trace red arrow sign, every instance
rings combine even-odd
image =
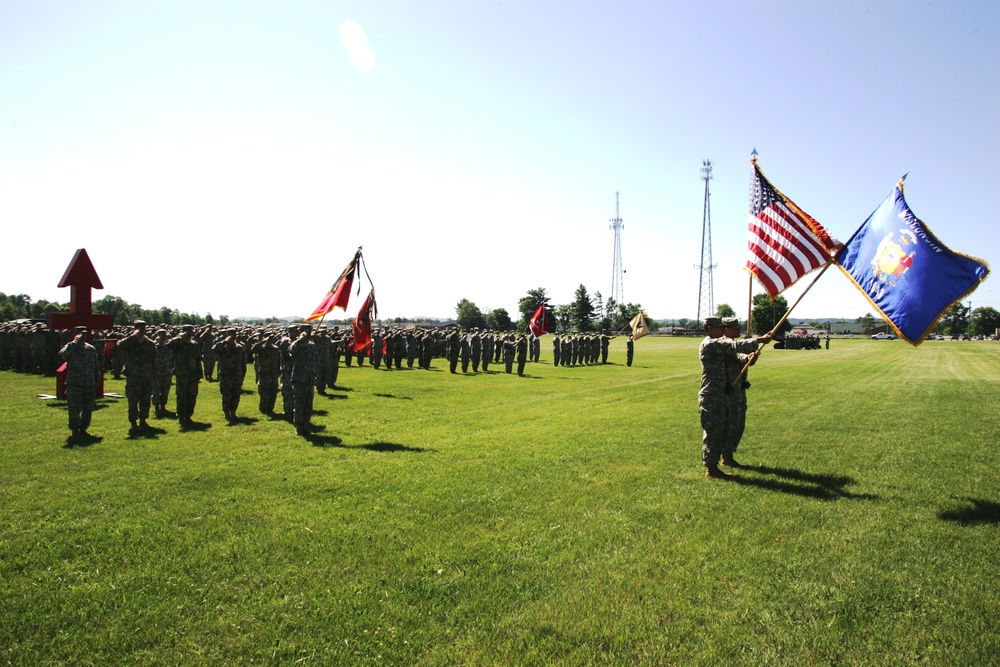
[[[69,286],[71,288],[70,313],[88,315],[92,313],[92,305],[91,288],[103,289],[102,283],[85,249],[78,249],[75,254],[58,285],[60,288]]]

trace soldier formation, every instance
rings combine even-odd
[[[311,433],[314,393],[325,394],[336,386],[342,359],[346,366],[366,364],[376,370],[430,369],[434,358],[446,360],[451,373],[491,373],[490,365],[503,363],[504,373],[525,376],[527,363],[540,360],[541,340],[528,332],[519,334],[474,328],[464,331],[457,326],[374,329],[367,344],[357,348],[350,330],[299,323],[282,328],[243,325],[222,327],[185,325],[152,327],[139,320],[130,326],[94,333],[90,344],[85,331],[52,331],[43,324],[0,324],[0,369],[52,375],[63,362],[67,363],[67,402],[71,403],[69,426],[73,435],[86,435],[101,373],[108,370],[116,380],[124,377],[130,433],[148,431],[151,412],[158,419],[177,418],[182,431],[197,427],[194,416],[201,381],[218,382],[224,416],[229,423],[237,423],[243,385],[248,368],[253,368],[260,413],[274,417],[278,394],[282,397],[282,417],[293,423],[299,436]],[[611,335],[603,333],[553,335],[554,365],[575,366],[606,363]],[[175,412],[166,409],[172,387],[175,392]]]

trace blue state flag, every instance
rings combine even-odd
[[[932,332],[940,317],[951,307],[973,291],[989,274],[989,266],[983,260],[950,250],[912,212],[905,201],[901,181],[894,190],[867,219],[836,256],[836,262],[903,339],[917,346]]]

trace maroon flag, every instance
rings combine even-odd
[[[536,337],[540,337],[550,332],[549,320],[545,310],[545,305],[544,303],[539,306],[529,323],[532,334]]]
[[[372,344],[371,331],[373,318],[377,318],[377,308],[374,296],[374,290],[372,289],[358,313],[352,325],[354,341],[353,347],[354,351],[361,351]]]
[[[789,287],[806,274],[829,263],[842,244],[829,234],[822,225],[780,192],[765,178],[754,158],[750,195],[749,220],[749,257],[746,268],[761,284],[771,299]]]
[[[311,321],[323,317],[337,307],[346,310],[350,296],[350,292],[356,271],[358,262],[361,256],[360,247],[353,259],[337,281],[331,288],[320,304],[305,321]]]

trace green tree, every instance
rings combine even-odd
[[[527,327],[529,321],[534,314],[540,304],[545,304],[547,313],[551,314],[548,302],[548,298],[547,291],[543,288],[528,289],[528,293],[518,301],[518,309],[520,317],[517,326],[517,331],[524,331]]]
[[[876,320],[870,313],[866,313],[866,314],[858,318],[856,322],[862,325],[862,332],[866,334],[870,332],[875,328],[876,324]]]
[[[486,328],[486,320],[480,309],[472,302],[464,298],[456,305],[456,321],[460,327],[464,329],[481,328]]]
[[[759,293],[753,296],[752,325],[753,333],[759,335],[770,332],[788,310],[788,304],[785,298],[779,295],[772,301],[766,293]],[[791,330],[792,326],[786,319],[775,335],[779,335]]]
[[[996,334],[998,328],[1000,328],[1000,312],[991,307],[980,307],[972,310],[972,318],[971,331],[972,335],[977,335],[992,336]]]
[[[582,283],[575,291],[575,299],[571,305],[572,309],[572,317],[573,323],[578,331],[584,332],[591,331],[595,313],[595,308],[586,288]]]
[[[571,330],[572,314],[573,316],[572,306],[564,304],[556,307],[555,312],[555,320],[558,325],[558,330],[562,332],[567,332]]]
[[[718,305],[716,309],[715,316],[722,318],[732,317],[736,317],[736,312],[730,305],[722,303]]]
[[[486,323],[488,328],[497,331],[511,331],[514,327],[513,323],[507,310],[503,308],[496,308],[486,314]]]
[[[969,322],[969,307],[961,303],[957,303],[945,313],[942,319],[944,323],[944,329],[947,334],[955,335],[967,333]]]

